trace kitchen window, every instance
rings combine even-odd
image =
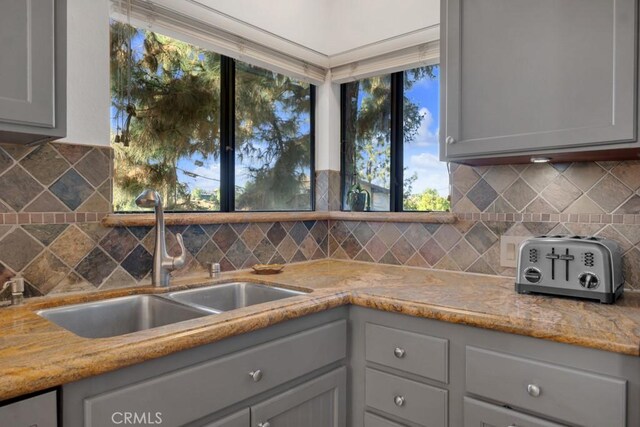
[[[181,212],[208,211],[270,211],[313,210],[314,189],[314,86],[287,76],[245,63],[158,33],[133,27],[114,20],[111,24],[111,122],[114,157],[113,205],[116,212],[135,212],[139,210],[132,201],[145,188],[155,188],[163,194],[168,211]]]
[[[439,67],[434,65],[421,67],[385,75],[371,77],[343,84],[341,88],[341,116],[342,210],[367,211],[450,211],[448,170],[446,163],[439,162],[438,154]]]

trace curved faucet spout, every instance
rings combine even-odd
[[[179,256],[171,258],[172,268],[174,269],[178,269],[184,266],[186,261],[186,249],[184,243],[182,234],[178,233],[176,236],[178,244],[181,250],[181,252]]]
[[[176,257],[172,257],[167,254],[164,217],[162,198],[159,193],[153,190],[147,189],[142,192],[135,200],[136,205],[147,208],[154,208],[156,220],[156,233],[152,272],[152,284],[155,286],[160,286],[164,287],[169,286],[171,271],[181,268],[186,263],[186,250],[181,233],[176,236],[181,251],[180,255]]]

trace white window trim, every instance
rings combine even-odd
[[[320,67],[235,35],[162,6],[143,0],[131,0],[131,11],[130,18],[126,17],[126,10],[122,10],[125,3],[118,0],[112,0],[111,17],[124,22],[130,19],[131,24],[139,28],[145,28],[184,41],[229,57],[261,67],[317,85],[325,81],[327,69]]]
[[[146,28],[184,41],[229,57],[296,78],[309,83],[319,85],[327,81],[338,84],[378,75],[400,71],[421,66],[438,64],[440,55],[439,42],[439,25],[427,28],[390,40],[386,40],[336,55],[322,58],[322,64],[310,62],[236,35],[230,32],[167,7],[147,0],[131,0],[131,24],[139,28]],[[126,0],[111,0],[111,16],[126,23]],[[413,47],[394,49],[394,46],[406,46],[408,42],[415,43]],[[337,64],[332,67],[324,67],[325,64]],[[387,50],[387,53],[379,54],[380,50]]]
[[[440,49],[439,40],[430,42],[360,61],[355,62],[337,67],[331,68],[331,77],[333,83],[345,83],[378,75],[392,73],[418,67],[438,64],[440,60]]]

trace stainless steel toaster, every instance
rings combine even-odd
[[[623,294],[624,280],[622,269],[622,256],[619,246],[615,241],[603,238],[590,236],[542,236],[528,239],[522,243],[519,252],[515,288],[518,293],[539,293],[592,299],[605,303],[613,303]]]

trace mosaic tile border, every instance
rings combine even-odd
[[[476,212],[468,213],[456,213],[457,220],[468,221],[485,221],[518,222],[552,222],[594,224],[640,224],[640,214],[569,214],[565,213],[561,214],[539,213],[490,213],[485,212],[481,213]]]
[[[0,225],[44,224],[57,224],[88,223],[100,222],[111,212],[63,212],[59,213],[53,212],[46,213],[6,213],[0,214]]]

